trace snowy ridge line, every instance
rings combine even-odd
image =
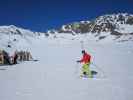
[[[126,40],[128,41],[133,40],[133,14],[123,13],[119,13],[117,14],[109,14],[98,17],[94,20],[90,21],[86,21],[70,23],[71,24],[62,25],[62,27],[61,28],[56,30],[57,29],[49,30],[47,33],[50,35],[54,35],[52,34],[57,35],[59,33],[71,34],[75,36],[75,35],[84,34],[89,34],[94,35],[94,36],[96,39],[102,41],[100,40],[104,40],[121,41]]]

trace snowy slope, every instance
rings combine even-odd
[[[132,42],[116,43],[106,43],[102,42],[102,43],[86,39],[85,41],[81,36],[80,40],[75,40],[71,39],[67,34],[67,39],[61,38],[53,38],[51,37],[47,38],[41,37],[31,42],[34,44],[30,46],[33,56],[34,57],[40,60],[37,62],[27,62],[16,65],[10,66],[0,66],[1,68],[5,68],[7,70],[0,70],[0,99],[3,100],[132,100],[133,92],[132,83],[133,85],[133,66],[132,68],[133,62],[132,63],[133,55],[133,51]],[[97,79],[79,79],[81,64],[77,64],[75,61],[81,57],[81,48],[86,49],[92,56],[92,62],[96,64],[98,68],[92,65],[90,67],[98,71],[102,77],[100,77]],[[80,44],[83,43],[83,46]]]
[[[124,24],[128,17],[132,18],[132,16],[127,14],[121,14],[124,16],[125,20],[120,21],[113,20],[113,24],[116,21],[117,27],[113,32],[104,31],[100,32],[93,32],[92,28],[94,28],[95,24],[91,28],[87,34],[76,34],[79,30],[75,29],[80,26],[76,23],[76,28],[72,29],[71,25],[67,25],[67,30],[65,25],[61,28],[66,31],[71,33],[61,33],[56,30],[52,30],[53,32],[44,33],[34,32],[11,25],[12,26],[0,26],[0,48],[5,50],[11,53],[16,50],[26,50],[31,51],[32,55],[34,59],[38,59],[40,61],[34,62],[32,61],[20,63],[20,64],[9,66],[0,66],[0,100],[132,100],[133,90],[132,86],[133,82],[133,66],[132,68],[133,62],[132,63],[133,55],[133,45],[132,47],[133,39],[133,34],[132,25],[128,24]],[[95,79],[83,79],[79,78],[81,68],[82,64],[77,64],[76,61],[81,58],[81,49],[86,49],[92,56],[92,60],[91,69],[99,72]],[[107,28],[101,24],[108,20],[118,19],[118,15],[107,15],[96,18],[96,24],[102,27]],[[82,24],[83,28],[91,23],[90,21],[81,21],[80,24]],[[94,30],[98,30],[96,26]],[[88,31],[87,29],[83,31]],[[10,45],[12,47],[7,47]]]
[[[13,25],[9,25],[11,26],[0,26],[0,49],[3,49],[8,51],[9,52],[13,52],[17,49],[21,50],[25,49],[23,50],[29,50],[30,45],[32,45],[32,42],[31,41],[37,38],[40,34],[39,32],[35,32],[25,29],[17,27]]]
[[[123,24],[119,26],[119,29],[116,29],[117,32],[125,34],[133,33],[133,25],[127,25]]]

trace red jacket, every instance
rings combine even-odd
[[[85,63],[90,63],[91,59],[91,56],[88,54],[86,52],[83,56],[83,57],[80,61],[80,62]]]

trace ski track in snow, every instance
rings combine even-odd
[[[82,56],[80,52],[81,52],[81,46],[80,41],[76,40],[53,39],[53,40],[49,39],[39,38],[41,39],[34,42],[31,48],[33,48],[32,51],[33,56],[35,59],[39,59],[39,61],[35,62],[32,61],[10,66],[0,66],[1,69],[7,69],[5,70],[0,70],[0,100],[132,100],[133,94],[133,66],[132,68],[133,63],[132,61],[133,57],[133,53],[128,51],[132,51],[131,45],[126,44],[115,43],[117,44],[109,43],[111,44],[96,43],[85,41],[84,44],[84,48],[91,54],[93,59],[92,62],[98,66],[101,70],[97,69],[95,66],[91,65],[91,68],[98,71],[99,74],[105,77],[100,77],[96,79],[83,79],[79,78],[80,72],[81,64],[77,64],[76,61]]]

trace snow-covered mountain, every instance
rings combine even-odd
[[[28,49],[29,45],[31,45],[31,40],[35,38],[41,34],[42,33],[36,32],[30,31],[30,30],[17,27],[13,25],[9,25],[11,26],[0,26],[0,49],[7,49],[5,50],[11,49],[8,51],[12,51],[12,49],[14,50],[19,48],[20,49]]]
[[[28,36],[33,37],[36,35],[39,35],[39,33],[31,31],[31,30],[20,28],[13,25],[8,25],[10,26],[0,26],[0,34],[5,34],[16,35],[20,35],[24,37],[24,36]]]
[[[133,40],[133,15],[131,14],[124,13],[121,13],[117,14],[110,14],[101,16],[96,18],[96,19],[89,21],[85,21],[75,22],[70,24],[64,25],[59,29],[55,30],[57,29],[49,30],[48,33],[71,33],[73,35],[79,34],[90,33],[94,35],[95,37],[99,38],[99,40],[106,38],[108,36],[113,37],[113,40],[119,39],[122,40]]]
[[[27,45],[31,45],[31,40],[41,35],[42,36],[49,37],[69,39],[74,40],[74,39],[78,40],[87,39],[92,40],[101,41],[101,40],[106,42],[111,41],[133,41],[133,16],[132,14],[122,13],[118,13],[120,14],[116,14],[104,15],[96,18],[96,19],[89,21],[85,21],[75,22],[70,24],[64,25],[59,29],[56,29],[50,30],[46,33],[36,32],[34,32],[30,30],[17,27],[13,25],[7,26],[0,26],[0,49],[11,48],[15,49],[18,48],[26,48],[30,47]],[[70,34],[65,34],[68,33]],[[63,34],[60,34],[61,33]]]

